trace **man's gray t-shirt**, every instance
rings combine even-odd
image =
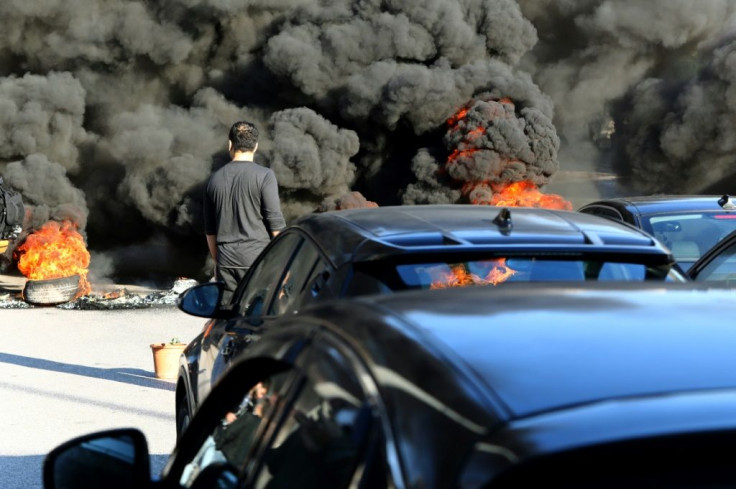
[[[285,227],[285,221],[281,211],[276,178],[272,170],[252,162],[235,160],[228,163],[211,175],[205,190],[204,207],[204,221],[206,235],[216,235],[217,247],[217,265],[223,267],[249,267],[270,240],[269,231],[279,231]]]

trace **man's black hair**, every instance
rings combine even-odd
[[[233,150],[238,151],[253,151],[255,148],[258,141],[258,130],[252,123],[244,121],[238,121],[232,125],[229,134],[229,140],[231,141]]]

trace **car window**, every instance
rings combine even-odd
[[[736,215],[722,212],[698,212],[696,213],[685,213],[650,216],[643,221],[644,230],[649,232],[665,245],[670,248],[677,262],[693,262],[698,259],[724,237],[736,229]]]
[[[723,250],[709,263],[701,269],[696,278],[696,281],[717,282],[727,285],[736,285],[736,242]]]
[[[224,484],[218,479],[219,484],[205,485],[202,480],[210,478],[213,472],[221,475],[226,468],[228,474],[235,474],[236,478],[242,475],[249,461],[250,454],[255,451],[259,441],[268,424],[274,419],[285,400],[294,378],[293,372],[282,372],[264,379],[251,388],[239,402],[231,407],[199,448],[191,461],[186,465],[179,482],[183,488],[216,487],[237,487],[237,480],[231,485]]]
[[[291,258],[299,244],[303,241],[302,237],[295,233],[290,233],[279,237],[277,241],[262,254],[250,273],[246,277],[236,292],[234,301],[240,314],[246,316],[261,316],[265,311],[265,306],[270,294],[280,282],[286,267],[290,264]]]
[[[310,241],[305,239],[293,259],[277,289],[273,299],[269,314],[272,315],[279,315],[294,309],[300,305],[305,289],[317,262],[320,257],[320,253],[314,244]]]
[[[323,298],[328,298],[333,295],[328,282],[332,279],[333,269],[323,258],[319,258],[311,271],[306,283],[302,291],[300,301],[309,301],[321,296]]]
[[[458,261],[437,261],[422,263],[397,264],[393,267],[381,268],[374,265],[372,273],[376,276],[383,274],[386,283],[394,289],[431,289],[480,285],[493,286],[508,282],[604,281],[685,281],[686,279],[670,265],[653,265],[606,260],[590,258],[577,260],[572,259],[568,260],[543,259],[532,257],[499,257],[491,259]],[[397,278],[392,279],[391,275],[395,270]]]
[[[380,430],[373,409],[366,399],[358,379],[334,351],[328,348],[322,350],[322,354],[308,359],[307,381],[291,406],[282,424],[269,445],[262,453],[262,458],[254,480],[256,489],[265,489],[318,487],[322,488],[369,487],[379,489],[386,486],[386,475],[377,459],[385,460],[381,450],[379,443],[370,443],[378,438]],[[371,486],[359,485],[360,477],[367,478],[370,474]],[[366,469],[369,459],[371,463]]]

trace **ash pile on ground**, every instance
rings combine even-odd
[[[30,304],[24,301],[20,293],[0,295],[0,309],[18,309],[44,307],[54,307],[69,310],[121,310],[166,307],[175,306],[177,299],[181,293],[199,283],[194,279],[176,279],[170,289],[152,292],[144,295],[130,292],[127,288],[123,287],[118,290],[102,294],[92,293],[78,298],[72,301],[52,306],[42,306]]]

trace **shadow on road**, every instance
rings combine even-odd
[[[151,454],[150,457],[151,471],[151,475],[153,479],[158,479],[169,458],[169,454]]]
[[[45,455],[12,456],[0,456],[0,487],[11,489],[14,488],[21,488],[34,489],[43,487],[42,478],[42,465],[45,458]]]
[[[20,366],[102,379],[162,390],[175,391],[175,383],[164,380],[156,379],[151,372],[140,369],[124,368],[101,368],[70,364],[48,360],[0,352],[0,363],[6,363]]]

